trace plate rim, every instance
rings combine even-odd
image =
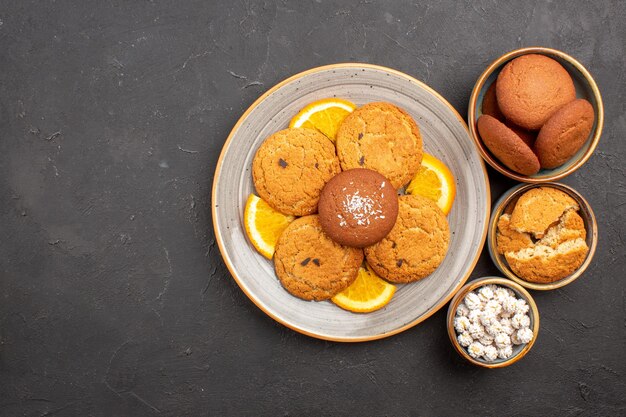
[[[408,80],[426,90],[451,110],[466,131],[471,141],[471,136],[466,122],[455,108],[439,93],[423,82],[403,72],[387,67],[374,64],[354,62],[348,62],[324,65],[308,69],[295,74],[279,82],[270,88],[260,96],[247,108],[234,125],[222,147],[215,169],[211,194],[211,213],[215,237],[222,258],[231,276],[246,296],[263,312],[272,319],[290,329],[302,334],[318,339],[335,342],[348,342],[353,343],[377,340],[389,337],[403,332],[421,323],[433,315],[448,303],[469,278],[475,267],[483,251],[487,236],[489,217],[491,210],[491,191],[489,179],[485,163],[477,149],[479,166],[483,169],[486,188],[486,209],[483,215],[483,228],[478,250],[467,272],[448,295],[440,302],[423,315],[416,319],[402,326],[387,332],[369,336],[351,337],[333,337],[303,329],[278,317],[272,313],[252,294],[248,292],[237,274],[224,247],[223,236],[217,225],[216,191],[225,154],[235,134],[251,112],[270,95],[285,85],[310,74],[340,68],[365,68],[387,72]]]

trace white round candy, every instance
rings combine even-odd
[[[489,311],[483,311],[483,312],[480,317],[480,323],[485,327],[489,326],[493,323],[497,322],[498,320],[493,312]]]
[[[513,328],[518,329],[531,326],[530,325],[530,317],[527,315],[521,314],[517,313],[519,314],[515,314],[511,320],[511,324]]]
[[[502,306],[498,301],[494,300],[489,300],[485,305],[484,310],[488,312],[492,312],[495,316],[500,314],[502,310]]]
[[[494,298],[501,303],[503,303],[508,297],[509,299],[509,294],[506,288],[500,287],[498,287],[494,292]]]
[[[468,352],[470,356],[474,358],[478,358],[483,355],[484,351],[484,346],[479,342],[475,341],[468,346]]]
[[[489,361],[493,361],[497,359],[498,355],[498,351],[496,347],[489,345],[491,346],[485,346],[483,350],[483,356],[485,360]]]
[[[523,329],[519,329],[516,333],[518,338],[521,343],[528,343],[532,340],[533,336],[533,331],[528,328],[521,328]]]
[[[468,330],[473,339],[479,339],[484,336],[484,327],[479,324],[473,323],[469,326]]]
[[[476,310],[471,310],[469,314],[468,315],[470,322],[480,324],[480,319],[482,315],[482,311],[479,309],[474,309]]]
[[[501,326],[502,331],[501,332],[506,334],[510,336],[515,332],[515,329],[509,324]]]
[[[472,310],[480,308],[482,304],[480,299],[477,294],[473,292],[469,292],[465,297],[464,301],[467,307],[471,310]]]
[[[506,346],[511,344],[511,339],[508,334],[502,333],[500,333],[495,336],[494,341],[495,345],[499,348],[502,348]]]
[[[521,299],[517,300],[516,299],[516,304],[515,313],[518,314],[524,314],[528,313],[529,309],[529,307],[526,302],[525,300]]]
[[[460,345],[464,347],[468,347],[473,341],[473,339],[472,338],[468,332],[464,332],[459,335],[458,335],[457,339]]]
[[[496,321],[484,329],[489,334],[494,337],[498,334],[503,332],[503,326],[497,321]]]
[[[458,305],[456,312],[456,315],[459,316],[466,316],[468,315],[470,311],[468,307],[462,302]]]
[[[498,357],[502,359],[507,359],[511,357],[513,353],[512,350],[512,346],[508,345],[506,346],[498,349]]]
[[[505,299],[502,303],[502,308],[504,312],[511,313],[511,314],[516,312],[517,304],[517,299],[514,297],[510,297],[509,295],[509,297]]]
[[[469,319],[468,318],[463,316],[459,316],[454,319],[454,326],[457,333],[462,333],[468,330],[469,327],[471,323]]]
[[[487,333],[486,333],[482,336],[484,337],[479,338],[478,341],[485,346],[492,345],[494,340],[494,337]]]
[[[478,295],[482,302],[486,303],[494,297],[494,294],[492,290],[489,286],[483,286],[485,287],[481,287],[478,291]]]

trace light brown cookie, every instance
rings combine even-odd
[[[550,187],[535,187],[526,192],[519,198],[511,215],[510,226],[516,231],[523,233],[532,233],[534,237],[538,239],[542,238],[549,227],[558,221],[565,211],[571,209],[578,210],[579,207],[575,200],[563,191]]]
[[[564,278],[570,275],[580,267],[586,258],[589,249],[586,243],[582,238],[572,240],[568,240],[558,245],[554,248],[544,245],[537,245],[514,252],[506,252],[505,257],[509,266],[514,273],[521,278],[527,281],[539,283],[550,283]]]
[[[575,154],[583,145],[587,140],[592,129],[595,117],[594,110],[591,104],[587,100],[579,99],[569,103],[562,107],[551,116],[543,126],[540,131],[535,144],[535,149],[542,167],[549,169],[555,168],[563,164]]]
[[[278,240],[274,257],[275,270],[278,277],[285,289],[295,296],[303,299],[320,301],[329,299],[347,287],[356,279],[359,268],[363,260],[363,250],[342,246],[332,240],[323,232],[317,215],[311,215],[296,219],[287,227]]]
[[[571,77],[565,68],[555,60],[544,55],[536,54],[529,54],[518,57],[507,63],[498,76],[496,89],[497,101],[500,109],[506,118],[517,125],[530,130],[538,130],[560,108],[576,98],[575,88]]]
[[[524,175],[532,175],[538,172],[540,168],[539,160],[528,145],[516,134],[504,124],[493,117],[488,115],[482,115],[478,120],[477,125],[480,136],[483,142],[490,152],[506,166],[514,171]]]
[[[584,240],[586,239],[586,231],[584,221],[581,216],[577,213],[575,209],[569,209],[561,216],[557,224],[555,224],[548,228],[545,234],[537,243],[539,245],[544,245],[556,249],[561,244],[568,240],[574,240],[580,238]]]
[[[533,245],[533,241],[528,233],[521,233],[514,230],[510,227],[510,215],[504,214],[498,219],[496,239],[498,253],[503,254],[513,251],[517,251],[529,247]]]
[[[399,197],[399,211],[396,223],[390,233],[378,243],[365,248],[365,254],[369,265],[378,275],[389,281],[397,283],[406,283],[416,281],[424,278],[433,272],[445,258],[449,242],[449,227],[446,217],[439,207],[430,199],[417,195],[404,195]]]
[[[321,191],[327,181],[341,171],[333,143],[324,135],[312,129],[292,128],[279,131],[268,137],[258,149],[253,160],[252,171],[254,184],[259,196],[275,209],[282,213],[299,216],[315,213]]]
[[[403,187],[411,180],[420,167],[423,151],[422,139],[417,124],[410,115],[403,110],[389,103],[379,102],[364,105],[348,115],[339,128],[336,141],[337,154],[344,170],[355,168],[367,168],[378,172],[387,177],[395,188]]]
[[[395,224],[398,212],[398,197],[395,189],[386,178],[377,172],[367,169],[351,169],[338,174],[329,181],[322,190],[319,203],[319,217],[322,228],[333,240],[343,245],[355,247],[364,247],[376,243],[386,236]]]

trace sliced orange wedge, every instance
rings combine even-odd
[[[244,212],[244,226],[249,239],[258,252],[268,259],[272,258],[274,253],[276,244],[281,234],[284,230],[295,218],[295,216],[285,215],[275,210],[263,200],[252,193],[247,200]]]
[[[352,312],[365,313],[377,310],[387,305],[395,293],[396,287],[382,279],[371,270],[367,264],[359,268],[357,279],[347,288],[333,297],[331,301],[341,308]]]
[[[447,216],[451,208],[456,194],[455,180],[451,172],[445,164],[433,156],[429,154],[424,153],[421,166],[417,173],[406,189],[406,194],[417,194],[429,198],[437,203],[437,204]]]
[[[317,130],[326,136],[334,142],[339,126],[343,121],[356,107],[356,105],[346,100],[335,98],[326,98],[311,103],[305,107],[295,116],[292,119],[289,126],[291,128],[308,128]]]

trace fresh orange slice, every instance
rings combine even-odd
[[[247,200],[244,212],[244,223],[246,232],[254,247],[266,258],[271,259],[274,253],[276,244],[281,234],[284,230],[295,218],[295,216],[285,215],[272,208],[263,200],[252,193]]]
[[[451,208],[456,194],[455,180],[451,172],[445,164],[436,158],[429,154],[424,153],[420,169],[415,176],[406,189],[406,193],[411,194],[417,194],[429,198],[437,203],[437,204],[447,216]]]
[[[296,116],[292,118],[289,127],[292,128],[308,128],[317,130],[326,136],[334,142],[336,137],[337,131],[340,125],[343,121],[356,107],[356,105],[346,100],[335,98],[326,98],[311,103],[302,109]]]
[[[357,279],[347,288],[333,297],[331,301],[341,308],[352,312],[363,313],[375,311],[385,306],[391,299],[395,293],[396,287],[382,279],[371,270],[367,264],[359,268]]]

